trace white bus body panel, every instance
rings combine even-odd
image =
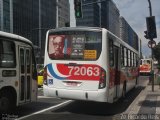
[[[48,64],[52,64],[54,71],[59,72],[55,66],[57,66],[57,64],[67,64],[74,63],[82,65],[89,65],[87,64],[97,65],[104,69],[106,73],[106,84],[105,88],[101,89],[99,89],[99,81],[85,80],[77,79],[79,80],[62,80],[64,81],[55,78],[48,72],[47,71],[48,75],[47,80],[48,85],[43,85],[43,89],[45,97],[46,96],[57,97],[69,99],[81,100],[85,100],[101,102],[107,102],[112,103],[122,96],[123,86],[124,88],[124,84],[121,80],[120,83],[116,85],[115,82],[113,86],[110,86],[110,80],[111,76],[110,75],[110,71],[109,52],[106,52],[110,49],[108,48],[109,40],[109,36],[112,40],[112,37],[114,42],[114,47],[119,48],[117,49],[118,57],[118,63],[117,70],[121,72],[122,67],[121,69],[120,54],[120,49],[121,45],[122,45],[138,54],[134,49],[114,35],[105,29],[102,28],[102,50],[100,55],[98,59],[94,61],[78,61],[58,60],[52,60],[49,58],[47,49],[48,43],[48,36],[49,32],[47,33],[46,40],[45,55],[44,66],[47,66]],[[132,80],[128,80],[126,79],[127,83],[126,90],[127,93],[131,88],[135,87],[136,79]],[[73,82],[77,82],[80,83],[76,86],[70,86],[66,84],[69,81]],[[127,70],[127,67],[125,67],[124,71],[125,75]],[[50,80],[54,80],[51,83]],[[112,68],[115,69],[115,67]]]
[[[5,88],[5,89],[9,88],[13,88],[15,90],[16,96],[16,104],[17,106],[22,104],[32,102],[37,100],[37,90],[38,92],[37,84],[37,80],[33,80],[32,77],[32,59],[34,59],[34,57],[32,55],[33,49],[33,45],[31,41],[23,37],[13,34],[0,31],[0,39],[2,39],[2,41],[8,41],[14,43],[15,47],[15,53],[16,53],[14,57],[15,61],[15,67],[10,67],[6,68],[4,67],[0,67],[0,73],[2,73],[0,77],[0,91]],[[27,49],[29,53],[30,61],[31,59],[30,66],[30,73],[27,73],[27,74],[30,78],[30,83],[28,83],[30,91],[30,95],[29,99],[25,99],[24,101],[20,101],[20,57],[19,48],[21,47]],[[11,76],[3,76],[3,72],[6,71],[15,71],[16,73],[15,75]],[[25,94],[26,96],[26,93]]]

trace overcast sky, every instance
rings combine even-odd
[[[145,39],[144,36],[144,32],[147,28],[146,27],[146,16],[147,18],[150,14],[149,13],[149,5],[148,0],[113,0],[118,8],[120,12],[120,15],[124,17],[134,30],[142,40],[142,51],[145,56],[148,56],[150,54],[150,50],[147,45],[149,40]],[[160,0],[149,0],[151,1],[152,9],[152,15],[155,16],[156,20],[157,33],[157,37],[158,38],[154,39],[157,43],[160,42]]]
[[[133,29],[138,35],[141,38],[142,42],[142,51],[145,56],[149,56],[150,54],[150,50],[147,45],[149,40],[146,40],[144,37],[144,32],[147,28],[146,27],[146,16],[147,18],[150,14],[149,13],[149,5],[148,0],[113,0],[115,3],[120,12],[120,15],[124,17]],[[155,16],[156,20],[157,33],[157,37],[158,38],[154,39],[157,43],[160,42],[160,6],[160,0],[151,0],[152,10],[152,15]],[[73,13],[71,13],[71,25],[75,26],[75,21],[73,16],[74,14],[74,9],[73,4],[71,4],[71,8]],[[73,0],[70,0],[71,3],[73,3]]]

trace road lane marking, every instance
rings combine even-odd
[[[160,96],[158,96],[157,99],[156,112],[156,114],[160,114],[160,106],[159,108],[160,104],[159,102],[160,100]]]
[[[53,106],[50,107],[39,111],[25,116],[15,119],[16,120],[20,120],[25,119],[34,115],[36,115],[44,112],[49,110],[54,109],[61,106],[66,105],[72,102],[74,100],[68,100],[64,102],[57,105]]]
[[[38,96],[38,100],[40,98],[58,98],[56,97],[52,97],[42,96]]]
[[[54,99],[52,98],[60,99],[62,98],[52,97],[42,96],[38,96],[38,99],[46,99],[44,98],[48,99],[46,98],[51,98]]]

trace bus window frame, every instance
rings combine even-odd
[[[53,31],[55,32],[49,32],[47,38],[47,52],[49,59],[54,60],[65,60],[76,61],[80,61],[78,60],[83,61],[94,61],[98,60],[102,52],[102,44],[103,40],[102,42],[103,37],[102,39],[103,35],[102,37],[102,31],[68,31],[71,33],[67,34],[65,34],[69,32],[64,31],[59,31],[61,32],[57,31]],[[97,58],[95,59],[83,59],[85,58],[81,59],[79,58],[75,59],[71,58],[73,59],[69,58],[67,58],[64,53],[64,58],[63,59],[61,58],[54,58],[54,59],[49,57],[49,36],[52,35],[56,35],[54,36],[59,35],[66,35],[64,36],[69,35],[82,35],[86,36],[86,32],[96,33],[100,34],[101,44],[101,49],[98,54],[98,51],[97,54]],[[80,32],[81,32],[81,34],[76,34]],[[87,43],[86,40],[84,45]],[[75,33],[75,34],[72,33],[76,32]],[[88,49],[83,49],[86,50]]]
[[[124,46],[122,44],[120,48],[121,48],[121,67],[124,67]]]
[[[114,67],[114,58],[115,60],[114,55],[115,55],[114,48],[113,39],[109,38],[109,47],[108,45],[109,53],[109,63],[110,67]]]
[[[13,55],[12,53],[14,65],[12,66],[7,66],[9,67],[3,66],[2,65],[2,58],[0,58],[0,68],[16,68],[17,64],[16,57],[16,46],[15,42],[10,40],[11,39],[1,38],[0,39],[1,41],[0,42],[1,48],[0,55],[5,54],[2,47],[2,45],[3,47],[2,42],[6,41],[11,43],[12,44],[11,47],[15,47],[12,49],[14,50]],[[1,53],[1,51],[2,51],[2,52]]]

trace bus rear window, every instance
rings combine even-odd
[[[48,54],[51,60],[52,59],[58,59],[77,60],[95,60],[99,58],[101,52],[102,46],[102,36],[101,32],[80,32],[82,31],[76,32],[69,31],[67,32],[60,32],[50,33],[48,37]]]
[[[12,68],[16,66],[16,60],[15,57],[16,59],[15,54],[15,44],[13,42],[9,41],[2,41],[4,40],[0,41],[0,67],[7,68]]]

